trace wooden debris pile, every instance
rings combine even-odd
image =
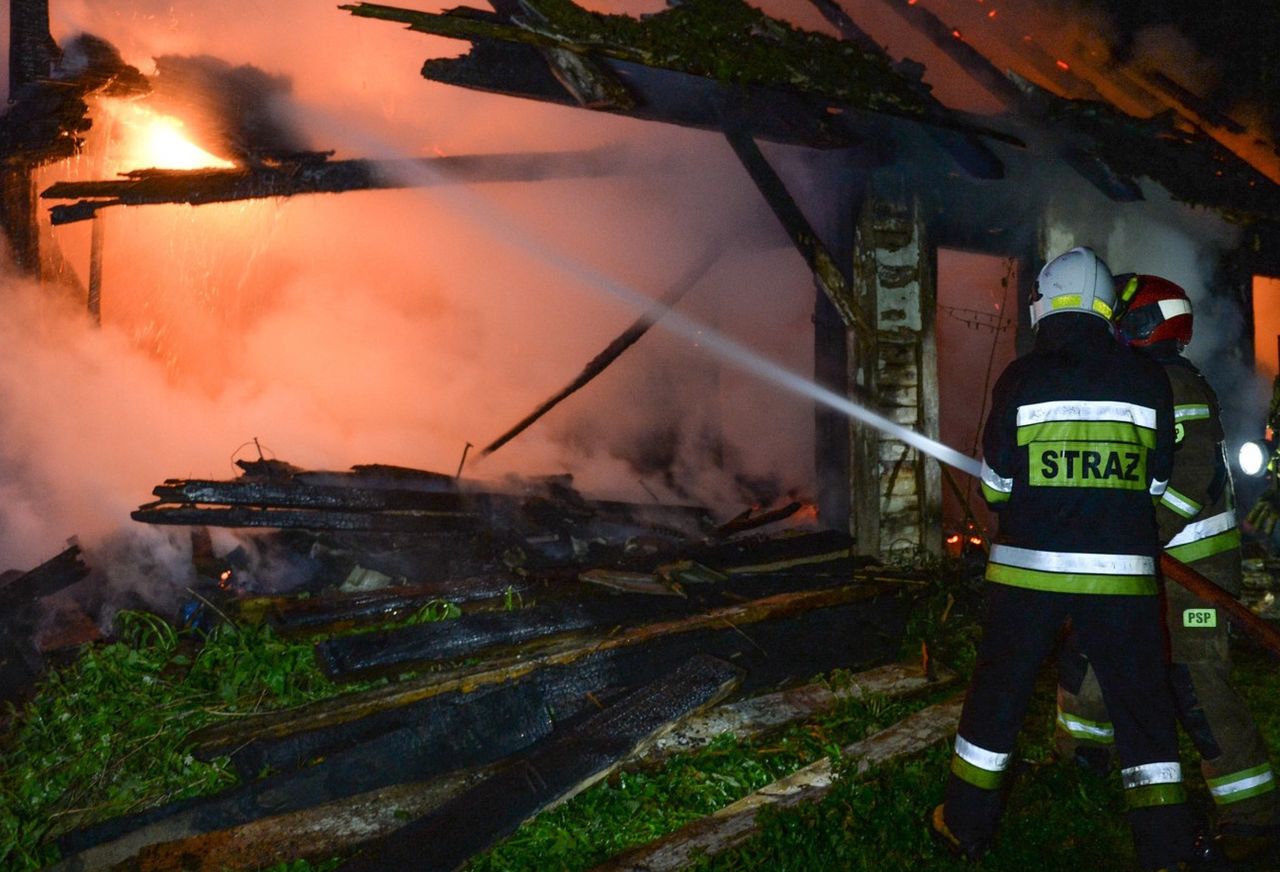
[[[275,461],[257,461],[235,482],[166,481],[135,517],[151,522],[291,527],[275,536],[288,547],[321,555],[322,570],[302,594],[255,596],[230,585],[213,604],[226,620],[270,623],[283,633],[316,636],[317,660],[336,682],[387,676],[391,681],[294,708],[245,716],[191,735],[192,754],[201,760],[229,757],[241,784],[218,794],[174,802],[68,832],[59,838],[63,869],[249,869],[289,859],[346,855],[346,869],[455,869],[527,820],[617,770],[701,747],[726,731],[748,739],[821,714],[846,699],[872,695],[897,696],[934,689],[953,677],[903,663],[871,668],[840,688],[794,684],[829,670],[885,663],[899,648],[905,617],[903,590],[921,579],[858,558],[845,534],[798,529],[763,535],[800,508],[794,505],[744,516],[719,527],[698,507],[641,506],[584,500],[563,480],[489,491],[437,474],[387,467],[359,467],[348,473],[306,472]],[[955,706],[926,709],[924,727],[866,740],[852,751],[867,760],[924,746],[952,727]],[[444,601],[454,610],[446,621],[384,623]],[[804,781],[797,799],[820,796],[831,777],[829,768]],[[383,581],[377,589],[339,590],[350,579]],[[733,811],[734,833],[749,832],[752,820]],[[197,563],[211,561],[206,542],[195,549]],[[383,627],[344,635],[343,631],[380,622]]]

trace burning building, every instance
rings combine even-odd
[[[345,577],[409,577],[410,547],[382,561],[329,538],[299,561],[233,563],[244,527],[398,536],[497,529],[543,549],[513,556],[498,535],[447,574],[589,557],[601,523],[694,539],[786,520],[841,533],[780,557],[652,548],[660,596],[695,590],[696,577],[795,562],[895,584],[870,562],[937,553],[957,537],[981,548],[989,523],[972,484],[926,451],[935,439],[972,458],[992,380],[1028,337],[1025,304],[1039,263],[1074,244],[1091,244],[1118,270],[1160,271],[1189,289],[1198,307],[1196,355],[1219,386],[1239,432],[1256,425],[1255,364],[1274,367],[1269,284],[1280,274],[1275,242],[1280,173],[1273,146],[1153,54],[1124,62],[1079,30],[994,4],[943,0],[681,4],[665,11],[623,2],[595,14],[569,3],[494,1],[491,8],[426,12],[361,2],[321,15],[301,4],[156,7],[146,0],[100,8],[10,0],[10,111],[0,121],[11,300],[0,320],[10,359],[0,371],[5,502],[0,548],[7,565],[35,565],[73,533],[113,587],[156,593],[156,578],[255,574],[259,586],[289,587],[321,565]],[[812,586],[774,577],[752,597],[797,596],[741,615],[717,592],[644,607],[645,626],[671,621],[726,658],[747,657],[705,617],[769,625],[777,643],[809,602],[840,620],[894,626],[902,616],[842,587]],[[374,664],[355,642],[324,649],[333,675],[432,663],[524,641],[494,630],[460,639],[435,628]],[[582,647],[556,649],[536,690],[566,707],[594,680]],[[549,614],[536,632],[564,636],[623,621],[610,604]],[[636,684],[648,661],[621,652],[608,663],[611,686]],[[207,812],[232,827],[236,802],[268,804],[259,785]],[[591,583],[645,587],[622,557]],[[25,586],[43,592],[49,572],[76,583],[83,568],[66,556]],[[552,478],[535,492],[484,485],[514,473]],[[129,514],[146,523],[139,548],[118,544]],[[311,620],[310,608],[274,603],[278,622]],[[481,714],[532,707],[494,692]],[[889,643],[868,646],[832,654],[873,661]],[[718,694],[728,675],[708,666],[697,678]],[[108,835],[75,835],[65,847],[86,851]],[[477,596],[519,595],[518,576]],[[759,687],[784,676],[778,663],[747,681]],[[413,566],[448,560],[436,549]],[[354,779],[348,791],[386,788]],[[528,721],[526,738],[552,725]]]

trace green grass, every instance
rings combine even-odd
[[[204,764],[189,756],[187,737],[193,730],[259,710],[306,702],[340,692],[315,667],[311,642],[283,640],[264,627],[220,627],[204,639],[174,631],[153,615],[123,613],[119,642],[88,648],[73,665],[50,673],[34,700],[16,717],[14,729],[0,754],[0,869],[35,869],[57,858],[49,839],[72,827],[174,799],[224,789],[236,781],[224,759]],[[586,869],[612,855],[673,830],[890,724],[936,699],[848,701],[828,715],[753,744],[724,736],[697,753],[676,756],[662,766],[623,772],[536,818],[469,864],[471,872]],[[704,870],[876,870],[882,872],[973,869],[938,855],[929,838],[923,816],[941,797],[949,759],[948,747],[941,745],[915,757],[837,782],[824,801],[786,811],[764,810],[756,836],[739,848],[696,864]],[[1119,870],[1132,868],[1133,856],[1117,778],[1098,779],[1065,763],[1025,767],[1014,783],[998,846],[981,867],[988,872],[1070,869]],[[971,668],[980,606],[979,586],[942,566],[936,582],[918,591],[903,656],[916,656],[923,640],[935,658],[966,671]],[[1248,649],[1238,654],[1236,676],[1276,756],[1280,758],[1280,686],[1274,661]],[[1021,738],[1019,756],[1034,762],[1048,758],[1053,714],[1052,673],[1044,671]],[[457,608],[434,603],[403,623],[454,617]],[[338,861],[279,863],[275,872],[330,870]],[[1195,801],[1207,805],[1195,765],[1189,765],[1188,782]]]

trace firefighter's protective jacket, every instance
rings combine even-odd
[[[1188,361],[1170,349],[1154,356],[1164,367],[1173,392],[1175,428],[1175,462],[1169,484],[1156,510],[1160,536],[1169,555],[1185,563],[1194,563],[1239,547],[1241,540],[1235,517],[1229,469],[1223,451],[1224,434],[1217,397],[1199,371]],[[1226,585],[1230,591],[1239,595],[1239,581]]]
[[[992,548],[986,576],[989,581],[1045,591],[1104,594],[1155,594],[1155,560],[1161,545],[1152,504],[1164,496],[1172,468],[1175,432],[1173,402],[1169,382],[1159,364],[1117,343],[1106,321],[1087,314],[1061,313],[1042,319],[1033,351],[1009,365],[996,384],[984,434],[983,493],[1000,515],[1000,541]]]

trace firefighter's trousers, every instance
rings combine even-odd
[[[1109,707],[1125,786],[1126,805],[1141,868],[1151,871],[1189,859],[1193,836],[1191,817],[1183,800],[1173,703],[1166,681],[1151,679],[1165,674],[1160,599],[1155,596],[1060,594],[989,583],[986,588],[987,610],[977,664],[961,718],[946,792],[944,816],[949,829],[965,844],[983,845],[992,842],[1001,812],[1002,786],[1040,665],[1052,652],[1063,623],[1070,618],[1083,651],[1089,656]]]
[[[1280,824],[1276,783],[1266,745],[1246,704],[1231,685],[1227,617],[1180,586],[1167,583],[1165,597],[1171,661],[1170,678],[1179,720],[1201,756],[1201,769],[1215,806],[1219,828],[1225,833],[1250,831]],[[1095,674],[1088,661],[1069,640],[1060,659],[1057,729],[1054,742],[1060,754],[1071,757],[1079,749],[1093,749],[1099,760],[1110,750],[1113,728]],[[1221,574],[1212,563],[1220,558],[1239,564],[1239,553],[1235,550],[1192,564],[1199,572],[1218,582]]]

